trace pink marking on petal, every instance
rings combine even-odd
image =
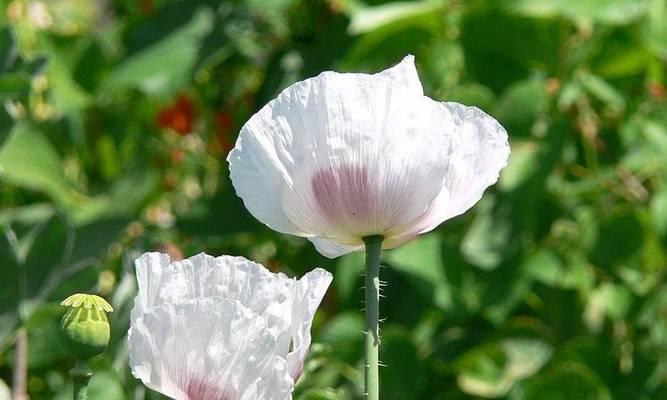
[[[300,361],[293,369],[290,374],[295,384],[302,375],[304,370],[304,360],[300,360]]]
[[[203,381],[197,380],[195,379],[188,382],[186,393],[188,400],[233,400],[233,398],[227,391],[211,385]]]
[[[340,166],[327,168],[316,172],[311,179],[311,187],[318,207],[324,217],[333,224],[339,224],[344,221],[348,222],[358,221],[360,227],[367,224],[371,218],[372,202],[372,197],[370,192],[368,176],[365,168],[352,166]]]

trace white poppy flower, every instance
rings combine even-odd
[[[496,182],[510,152],[507,133],[497,121],[477,108],[449,102],[437,102],[425,96],[414,65],[414,57],[408,56],[399,65],[376,74],[325,72],[316,77],[293,84],[258,112],[243,126],[235,147],[228,156],[233,185],[249,211],[258,219],[276,231],[309,238],[322,254],[331,258],[364,248],[363,237],[377,235],[384,236],[383,248],[392,248],[433,229],[444,221],[465,212],[477,202],[486,188]]]
[[[177,400],[210,400],[289,399],[294,384],[301,374],[311,340],[310,331],[313,317],[332,279],[331,273],[318,268],[308,273],[300,280],[291,279],[282,274],[273,274],[262,266],[241,257],[222,256],[215,258],[204,253],[179,262],[171,262],[168,254],[146,253],[136,260],[137,276],[139,290],[132,313],[129,337],[130,351],[130,365],[134,376],[142,380],[145,385]]]

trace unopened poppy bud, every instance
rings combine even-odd
[[[68,307],[68,312],[62,317],[60,328],[64,343],[69,352],[78,358],[84,360],[101,353],[106,350],[110,337],[110,324],[106,313],[114,310],[102,297],[86,294],[75,294],[64,300],[61,305]]]

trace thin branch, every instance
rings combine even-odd
[[[20,328],[17,332],[15,346],[16,350],[15,355],[15,364],[13,380],[13,400],[30,400],[27,392],[28,348],[28,337],[25,328]]]

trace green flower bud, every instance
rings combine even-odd
[[[64,300],[61,304],[69,309],[62,318],[60,328],[64,343],[69,352],[78,358],[84,360],[101,353],[106,350],[110,337],[110,324],[106,313],[114,310],[102,297],[86,294],[75,294]]]

